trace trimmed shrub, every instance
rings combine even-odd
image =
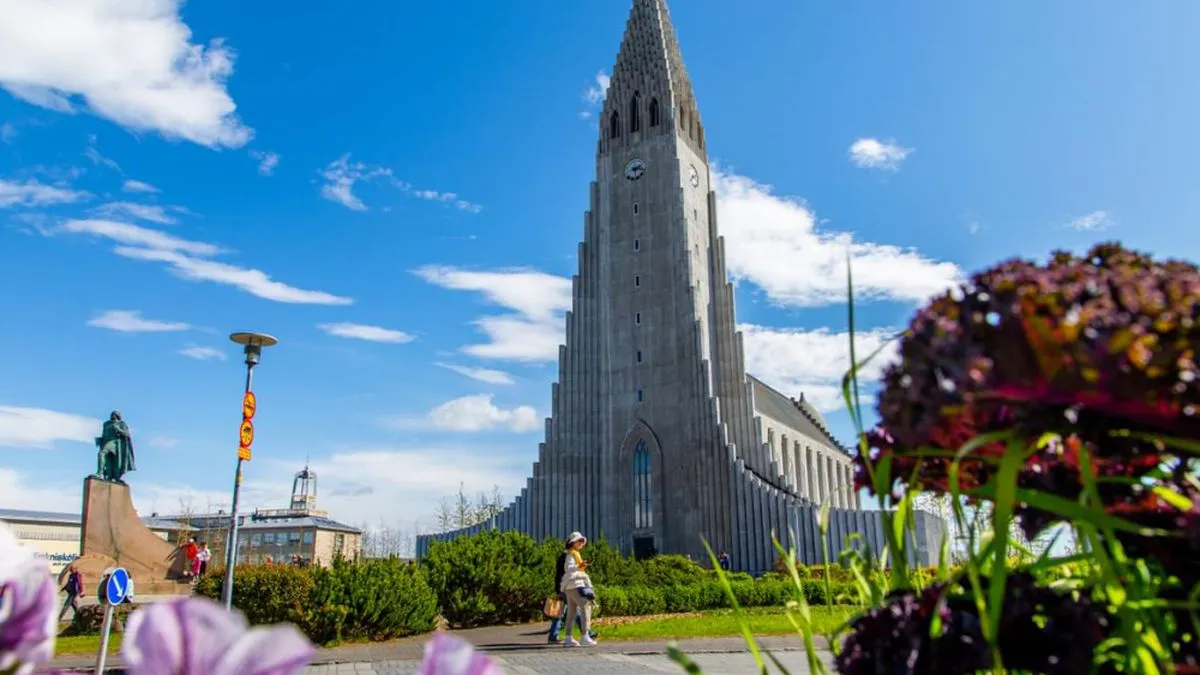
[[[382,641],[432,631],[435,627],[438,614],[437,596],[426,582],[421,571],[412,563],[393,558],[363,561],[355,563],[336,561],[331,568],[315,568],[312,572],[314,587],[306,604],[296,612],[295,620],[314,641],[324,644],[336,641]]]
[[[661,589],[649,587],[632,586],[624,589],[628,605],[626,615],[643,615],[664,613],[667,609],[664,595]],[[602,597],[599,602],[604,602]]]
[[[238,565],[235,570],[235,578],[233,590],[233,605],[245,614],[247,621],[252,625],[271,624],[293,620],[296,609],[306,603],[314,587],[313,578],[308,569],[284,565]],[[195,584],[195,593],[219,601],[222,596],[224,569],[213,569]]]
[[[422,561],[422,568],[437,597],[443,616],[452,627],[460,628],[530,621],[540,617],[544,599],[553,592],[554,560],[562,545],[551,540],[540,545],[527,535],[514,532],[487,531],[478,535],[433,543]]]

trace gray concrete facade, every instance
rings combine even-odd
[[[771,537],[810,551],[817,504],[831,504],[831,533],[867,532],[878,526],[878,513],[862,512],[852,481],[851,456],[831,435],[821,414],[802,398],[793,400],[746,374],[741,335],[736,329],[733,288],[726,274],[724,240],[719,234],[704,128],[664,0],[634,0],[599,123],[596,170],[578,252],[579,270],[572,280],[573,308],[567,313],[565,344],[560,348],[558,382],[552,386],[552,409],[530,478],[513,503],[492,521],[474,528],[418,537],[417,556],[424,554],[430,543],[492,528],[523,531],[537,538],[561,538],[576,530],[595,536],[601,534],[624,551],[686,554],[705,560],[703,540],[730,554],[734,568],[758,574],[771,568],[777,557]],[[830,541],[834,559],[846,537]],[[648,457],[649,475],[634,474]]]

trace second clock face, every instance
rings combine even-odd
[[[690,184],[694,187],[699,187],[700,179],[698,171],[694,165],[689,165],[689,180]]]
[[[635,158],[628,163],[625,168],[625,177],[631,181],[639,179],[645,172],[646,168],[644,161],[640,159]]]

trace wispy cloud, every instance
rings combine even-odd
[[[143,318],[141,312],[136,310],[106,310],[89,320],[86,325],[120,332],[135,333],[176,332],[190,330],[192,325],[181,322],[172,322]]]
[[[513,376],[508,373],[503,371],[478,367],[473,367],[444,363],[437,363],[438,366],[452,371],[474,380],[490,384],[499,385],[511,385],[515,383]]]
[[[157,193],[161,191],[153,185],[137,180],[129,179],[124,182],[122,189],[126,192],[141,193]]]
[[[10,122],[5,122],[0,125],[0,141],[7,144],[12,142],[18,134],[18,131],[16,126]]]
[[[893,141],[883,141],[873,138],[863,138],[857,140],[850,146],[849,155],[851,162],[861,168],[889,170],[893,171],[898,170],[900,163],[911,153],[912,149],[902,147]]]
[[[116,161],[102,155],[99,151],[97,146],[98,140],[96,134],[89,134],[88,139],[88,145],[84,152],[85,156],[98,166],[104,166],[113,170],[119,173],[124,173]]]
[[[72,220],[46,233],[51,235],[61,232],[85,234],[119,243],[112,251],[118,255],[131,259],[162,263],[179,278],[192,281],[205,281],[234,287],[261,298],[284,303],[330,305],[348,305],[354,303],[351,298],[334,295],[326,292],[301,289],[275,280],[260,270],[238,266],[209,259],[226,251],[222,248],[211,243],[188,240],[161,231],[120,222],[101,220]]]
[[[113,202],[99,206],[91,211],[95,214],[107,218],[114,218],[129,217],[145,221],[161,224],[175,224],[178,220],[167,213],[167,209],[158,205],[152,205],[129,202]]]
[[[79,415],[38,408],[0,405],[0,447],[17,448],[50,448],[56,441],[65,441],[92,444],[94,439],[102,424],[100,420]]]
[[[13,182],[0,179],[0,209],[15,206],[28,207],[47,206],[57,204],[71,203],[86,200],[92,197],[90,193],[53,185],[44,184],[33,179],[29,179],[23,182]]]
[[[207,346],[189,345],[180,350],[178,354],[197,360],[219,360],[224,361],[227,357],[224,351],[213,347]]]
[[[48,3],[41,0],[4,0],[4,19],[0,24],[0,86],[26,102],[60,112],[85,111],[113,121],[128,129],[155,132],[169,138],[179,138],[209,147],[241,147],[253,134],[238,118],[225,84],[233,72],[234,52],[219,39],[203,44],[191,42],[194,33],[179,16],[183,3],[178,0],[133,3],[86,0],[62,0]]]
[[[586,104],[586,108],[580,112],[580,117],[586,119],[591,118],[596,111],[603,105],[611,80],[610,76],[603,71],[596,73],[593,84],[587,87],[582,96],[582,100]]]
[[[504,429],[515,432],[525,432],[537,430],[541,424],[536,411],[532,406],[523,405],[507,408],[497,406],[493,401],[493,396],[488,393],[457,398],[443,403],[432,410],[427,417],[428,423],[435,428],[449,431],[476,432],[494,429]]]
[[[415,339],[412,335],[401,331],[389,329],[377,326],[352,323],[327,323],[318,325],[319,329],[332,336],[375,342],[399,344],[408,343]]]
[[[351,153],[347,153],[329,164],[321,173],[326,182],[320,187],[320,193],[323,198],[340,204],[351,210],[365,211],[369,208],[353,191],[356,183],[382,177],[392,177],[392,170],[377,166],[369,166],[361,162],[350,162]]]
[[[258,162],[258,172],[264,176],[271,176],[278,165],[280,160],[280,155],[274,152],[268,152],[253,150],[248,154]]]
[[[460,198],[456,193],[450,192],[440,192],[433,190],[416,190],[410,189],[405,184],[401,184],[402,189],[418,199],[443,202],[452,204],[456,208],[471,213],[478,213],[482,211],[482,206]]]
[[[1103,231],[1115,226],[1115,222],[1109,213],[1105,211],[1094,211],[1071,221],[1065,225],[1066,228],[1082,232],[1090,232]]]

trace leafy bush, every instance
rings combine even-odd
[[[539,544],[527,535],[514,532],[487,531],[477,535],[432,544],[421,564],[431,588],[435,591],[444,618],[452,627],[469,627],[529,621],[540,617],[544,599],[553,592],[554,562],[561,545],[552,541]]]
[[[297,622],[313,640],[324,644],[336,641],[382,641],[432,631],[438,615],[437,596],[426,582],[420,570],[412,563],[395,559],[380,559],[351,563],[337,560],[331,568],[317,568],[312,571],[314,586],[307,603],[296,615]]]
[[[283,565],[239,565],[235,570],[233,605],[244,613],[248,622],[253,625],[270,624],[293,620],[296,608],[305,604],[314,587],[313,578],[308,569]],[[195,593],[219,601],[222,596],[224,570],[215,569],[200,579],[195,585]]]

